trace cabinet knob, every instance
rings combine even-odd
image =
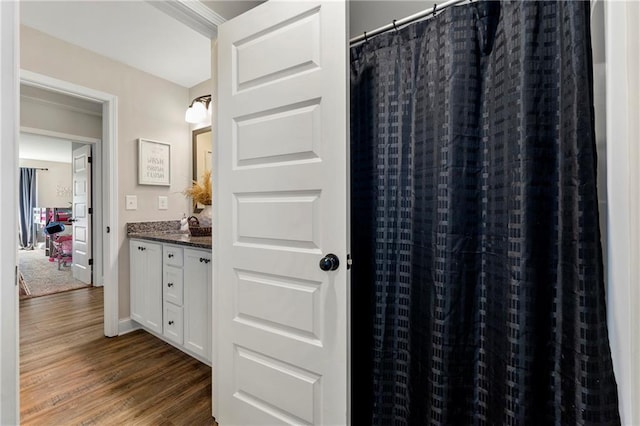
[[[169,288],[170,287],[173,287],[174,283],[171,282],[167,284]]]
[[[204,258],[200,258],[199,260],[202,264],[203,262],[205,263],[209,263],[210,261],[210,259]]]
[[[168,256],[168,258],[173,258],[174,256],[174,254],[173,253],[169,253]]]
[[[173,325],[174,323],[173,319],[172,321],[171,319],[168,323],[169,325]]]

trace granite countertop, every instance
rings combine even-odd
[[[128,238],[133,238],[174,244],[194,247],[211,249],[212,245],[212,236],[192,236],[187,233],[148,232],[144,233],[134,233],[128,234]]]
[[[200,248],[212,249],[212,236],[192,236],[188,233],[180,232],[180,225],[179,221],[167,221],[163,222],[149,222],[127,223],[127,237],[160,242]]]

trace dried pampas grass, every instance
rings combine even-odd
[[[212,205],[212,190],[211,175],[211,171],[207,170],[202,174],[202,183],[197,181],[193,181],[192,187],[188,188],[183,192],[186,197],[192,198],[194,202],[199,203],[206,205]]]

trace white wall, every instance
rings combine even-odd
[[[71,110],[52,103],[41,102],[35,99],[25,97],[21,97],[20,106],[21,122],[21,126],[30,128],[43,129],[60,133],[93,138],[102,139],[102,120],[100,116]]]
[[[19,167],[40,168],[45,168],[49,170],[38,170],[36,173],[36,185],[37,197],[36,206],[41,207],[61,207],[70,208],[72,200],[72,172],[71,163],[54,162],[24,159],[19,159]]]
[[[188,89],[52,37],[28,27],[21,26],[21,67],[27,70],[118,96],[118,147],[119,207],[119,276],[119,317],[124,318],[129,317],[129,253],[125,226],[127,222],[178,219],[190,209],[190,203],[181,193],[191,182],[191,137],[188,124],[184,121],[184,112],[190,100]],[[137,185],[137,138],[144,138],[171,143],[171,187]],[[124,210],[125,195],[138,195],[138,211]],[[169,210],[158,210],[158,195],[168,196]]]
[[[427,9],[431,9],[437,2],[431,1],[408,1],[396,0],[392,1],[358,0],[349,0],[349,30],[351,38],[380,27],[390,23],[395,19],[398,20]]]

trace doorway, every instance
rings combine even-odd
[[[110,232],[109,225],[112,220],[117,223],[117,180],[111,170],[117,170],[117,157],[115,140],[116,130],[116,104],[117,100],[115,96],[28,71],[21,71],[21,85],[46,91],[77,100],[88,100],[94,103],[101,116],[97,131],[101,138],[74,135],[35,127],[22,126],[20,130],[24,133],[36,134],[41,137],[64,139],[79,147],[88,145],[93,147],[92,160],[94,183],[91,191],[93,204],[93,265],[94,274],[91,280],[94,286],[104,286],[104,291],[95,290],[100,294],[103,316],[102,326],[105,336],[109,337],[118,335],[118,310],[117,297],[118,291],[117,268],[117,247],[114,238],[117,238],[117,230]],[[67,294],[83,293],[79,290]],[[38,124],[25,123],[34,126]],[[73,144],[70,151],[73,153]],[[62,219],[58,216],[53,219]],[[73,157],[70,162],[74,162]]]
[[[58,136],[50,132],[45,136],[40,129],[29,129],[20,133],[19,150],[20,182],[19,225],[19,246],[18,255],[20,298],[37,297],[91,286],[93,282],[92,275],[92,244],[93,226],[86,226],[92,215],[90,203],[94,177],[90,172],[88,181],[81,173],[91,169],[91,163],[86,164],[83,152],[89,152],[99,145],[99,140],[75,135]],[[28,87],[21,91],[25,108],[40,102],[40,98],[28,97],[24,94],[34,92]],[[24,191],[26,185],[31,185],[31,191]]]
[[[21,86],[27,86],[65,96],[70,99],[89,101],[97,104],[101,114],[101,123],[98,129],[101,139],[84,136],[81,137],[54,131],[38,129],[26,126],[22,127],[23,132],[37,133],[42,136],[56,137],[73,140],[77,143],[94,144],[92,159],[94,181],[92,193],[93,209],[93,286],[104,286],[104,335],[108,337],[118,336],[119,330],[118,305],[118,246],[117,248],[118,232],[117,226],[111,226],[118,222],[117,184],[117,157],[116,134],[117,100],[116,96],[32,72],[23,70],[20,75]]]

